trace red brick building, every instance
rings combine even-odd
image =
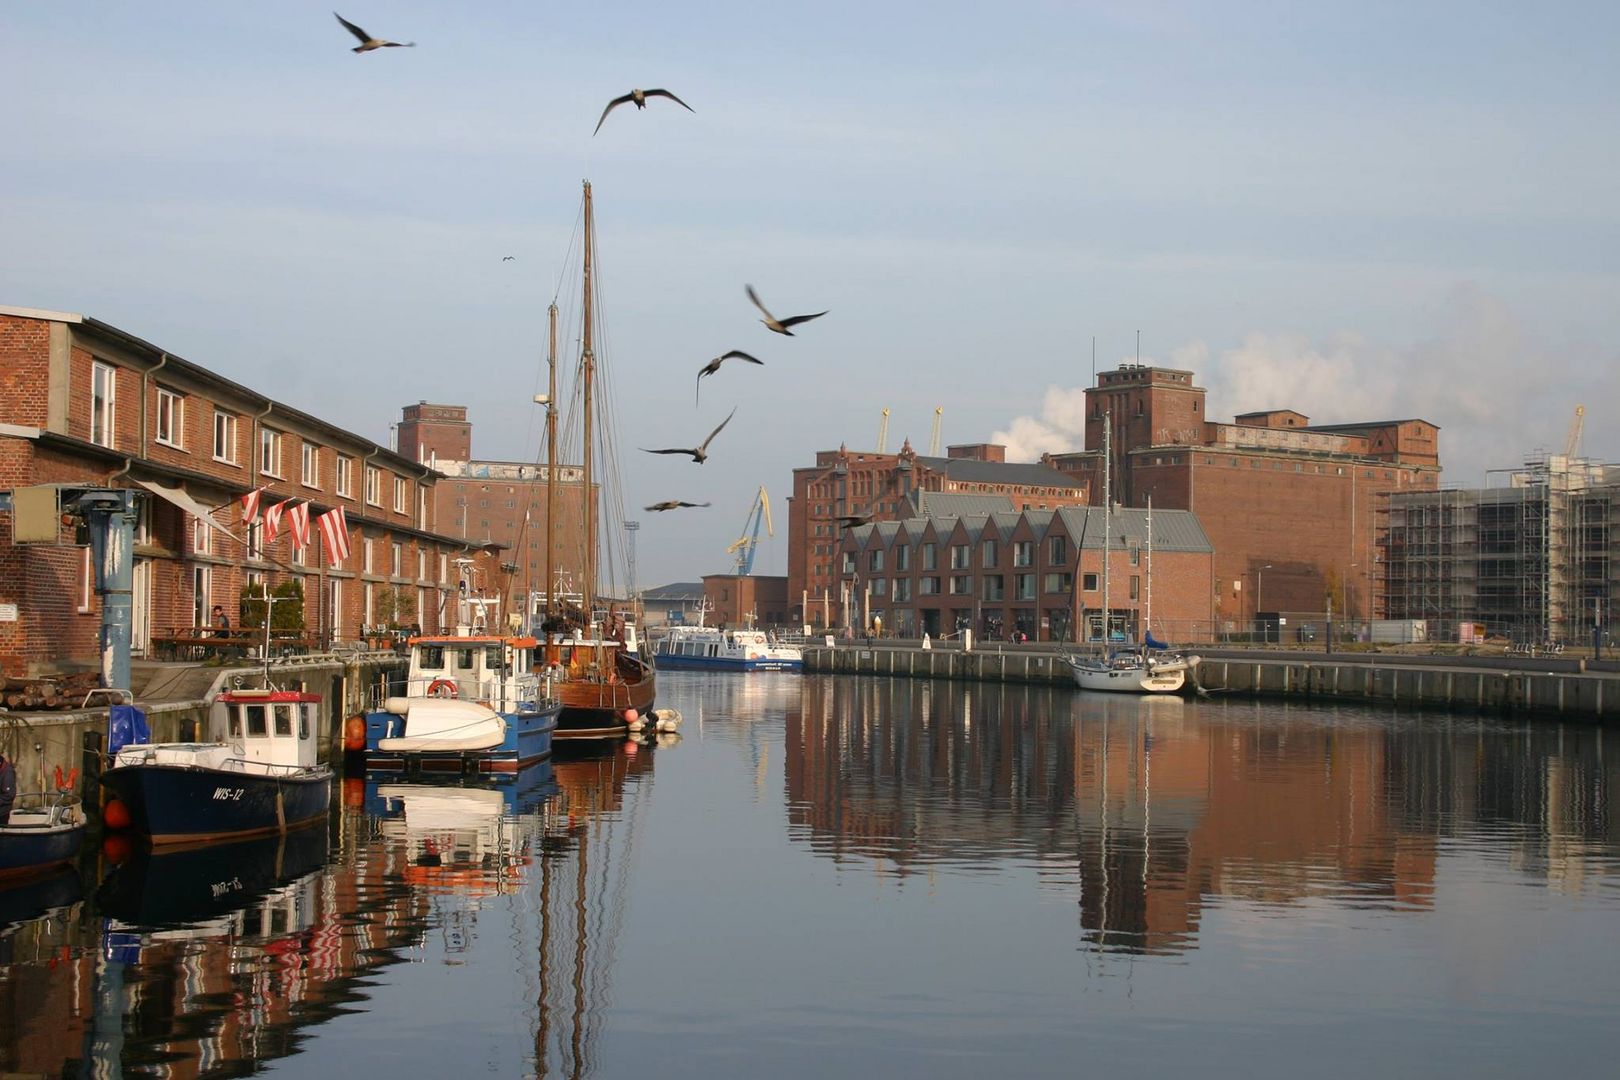
[[[1011,508],[1046,510],[1087,503],[1086,481],[1045,464],[1007,463],[1003,445],[979,444],[949,447],[945,458],[918,456],[907,441],[897,454],[849,451],[846,447],[817,453],[815,465],[794,470],[788,529],[788,596],[791,622],[811,621],[839,591],[838,559],[843,515],[869,515],[875,521],[892,521],[918,514],[921,493],[1004,497]]]
[[[1160,639],[1201,640],[1212,622],[1213,550],[1196,517],[1185,511],[1153,511],[1150,525],[1147,511],[1126,508],[1107,516],[1102,508],[1080,507],[918,517],[848,529],[841,545],[840,587],[829,610],[839,617],[832,625],[877,630],[903,637],[938,636],[971,627],[979,637],[1011,639],[1022,633],[1030,640],[1076,640],[1102,640],[1104,529],[1108,529],[1107,609],[1114,631],[1138,642],[1150,623]]]
[[[1260,612],[1321,612],[1330,593],[1337,609],[1357,618],[1377,618],[1371,585],[1376,579],[1375,512],[1387,492],[1437,490],[1439,478],[1438,427],[1419,418],[1330,425],[1311,425],[1307,416],[1288,409],[1240,414],[1231,425],[1207,420],[1204,388],[1194,385],[1192,372],[1128,364],[1097,375],[1097,386],[1086,391],[1086,451],[1044,458],[1055,469],[1079,477],[1100,492],[1103,418],[1110,418],[1111,494],[1116,504],[1194,511],[1215,549],[1216,609],[1224,630],[1244,627]]]
[[[543,595],[545,588],[545,543],[550,533],[547,516],[547,465],[472,458],[472,429],[465,406],[423,403],[405,406],[398,427],[398,453],[441,474],[434,490],[436,517],[445,531],[470,542],[502,545],[504,570],[494,588],[502,592],[507,611],[521,610],[523,592]],[[553,567],[560,593],[578,592],[585,552],[583,474],[581,466],[559,464],[556,491],[557,529],[554,535]],[[592,483],[592,491],[599,496],[600,485]]]
[[[242,589],[251,582],[273,588],[292,579],[303,585],[303,627],[322,642],[359,639],[364,627],[392,621],[437,630],[446,599],[457,590],[458,558],[471,554],[469,544],[436,531],[433,469],[163,350],[125,331],[84,315],[0,306],[0,489],[55,483],[133,488],[143,494],[134,552],[133,642],[136,655],[147,654],[155,637],[208,624],[211,607],[218,603],[239,626]],[[16,605],[16,621],[0,621],[0,665],[12,672],[37,671],[62,662],[96,660],[100,615],[87,548],[73,546],[73,530],[64,525],[59,546],[14,546],[10,513],[0,513],[0,605]],[[293,498],[310,504],[313,545],[295,553],[288,531],[267,545],[261,525],[244,526],[240,496],[262,486],[265,507]],[[343,506],[349,530],[349,556],[331,566],[313,517]],[[179,489],[208,508],[215,528],[136,484],[143,479]]]
[[[704,576],[702,580],[705,617],[708,624],[734,628],[772,628],[789,626],[789,618],[787,578],[779,575],[753,575],[717,574]]]

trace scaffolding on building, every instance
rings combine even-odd
[[[1526,643],[1588,641],[1596,628],[1609,628],[1620,593],[1620,468],[1566,455],[1534,455],[1519,469],[1488,474],[1506,482],[1480,489],[1443,488],[1433,492],[1390,493],[1379,502],[1378,540],[1382,568],[1379,611],[1388,619],[1428,619],[1430,640],[1467,640],[1478,626],[1488,635]]]

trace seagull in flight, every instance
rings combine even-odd
[[[708,456],[707,447],[713,439],[727,424],[736,412],[735,407],[723,422],[711,432],[701,445],[695,448],[670,448],[653,450],[642,448],[644,452],[659,454],[681,454],[690,455],[694,462],[701,465],[706,461]]]
[[[675,500],[667,500],[643,508],[648,512],[661,512],[681,508],[700,508],[712,506],[709,502],[698,503]]]
[[[749,298],[765,317],[762,321],[767,328],[777,333],[787,336],[796,336],[791,333],[790,328],[801,323],[817,318],[829,312],[825,311],[819,313],[794,316],[779,320],[770,313],[764,306],[751,286],[746,284],[745,288]]]
[[[646,90],[636,89],[609,102],[602,114],[593,136],[598,132],[610,112],[619,105],[633,102],[638,110],[646,108],[646,99],[650,97],[666,97],[692,112],[691,107],[670,91],[660,88]]]
[[[357,25],[346,20],[334,11],[334,15],[337,19],[362,44],[350,50],[358,54],[382,48],[393,47],[416,47],[414,42],[401,43],[383,39],[374,38]]]
[[[503,257],[502,261],[514,261],[516,256],[507,256]]]
[[[840,528],[845,530],[870,523],[875,515],[871,513],[862,514],[840,515],[835,520],[839,521]]]
[[[741,350],[731,350],[712,360],[699,371],[697,378],[697,388],[701,388],[701,379],[717,372],[725,361],[734,358],[744,360],[750,363],[763,366],[764,362]],[[698,395],[695,391],[695,402]]]

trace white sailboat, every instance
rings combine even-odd
[[[1066,658],[1077,685],[1086,690],[1128,693],[1175,693],[1184,687],[1188,673],[1199,663],[1199,657],[1167,654],[1152,647],[1150,598],[1146,624],[1149,645],[1112,649],[1112,618],[1109,589],[1112,521],[1110,440],[1111,434],[1110,417],[1105,416],[1103,429],[1104,531],[1102,571],[1102,654],[1098,656],[1071,655]],[[1151,598],[1151,507],[1149,513],[1148,594]]]

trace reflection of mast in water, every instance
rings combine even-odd
[[[646,799],[637,797],[625,817],[623,802],[628,781],[650,779],[653,752],[645,749],[630,755],[624,749],[635,744],[605,743],[599,746],[581,746],[573,759],[553,763],[560,791],[557,819],[562,827],[547,837],[541,867],[540,981],[534,1049],[535,1076],[585,1076],[594,1068],[594,1045],[609,998],[616,947],[625,919],[635,842]],[[559,1020],[566,1020],[566,1030],[555,1030]],[[572,869],[562,865],[569,857],[575,861]]]

